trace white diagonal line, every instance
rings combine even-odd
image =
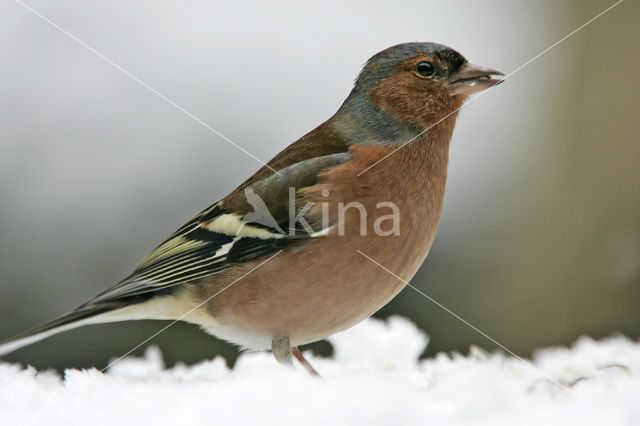
[[[553,383],[565,391],[575,396],[571,389],[556,380],[531,362],[519,356],[502,344],[494,339],[478,328],[429,296],[425,293],[391,271],[358,249],[357,252],[370,261],[423,296],[480,334],[507,352],[521,362],[540,373]],[[618,424],[613,419],[599,409],[578,399],[583,404],[609,420],[614,424]]]
[[[548,52],[549,51],[587,26],[617,6],[625,0],[619,0],[577,28],[547,48],[542,51],[532,58],[508,74],[505,78],[509,77],[516,73],[529,64]]]
[[[530,59],[506,75],[502,80],[505,81],[516,73],[555,47],[581,30],[624,1],[625,0],[618,0],[618,1],[565,36]],[[481,93],[468,100],[464,104],[447,115],[415,136],[401,144],[400,146],[363,170],[357,176],[361,175],[381,162],[424,134],[432,128],[452,115],[458,112],[459,110],[472,103],[485,94],[494,89],[496,85],[493,85]]]
[[[132,348],[123,355],[111,362],[100,371],[103,372],[127,356],[140,347],[172,326],[179,321],[180,321],[190,314],[233,285],[269,261],[282,252],[282,250],[280,250],[274,254],[247,272],[229,284],[206,299],[190,310],[161,329]]]
[[[375,264],[382,269],[419,293],[444,310],[476,331],[513,356],[537,369],[536,367],[520,357],[503,345],[464,319],[420,290],[385,267],[358,249],[357,252]],[[557,384],[561,387],[563,385]]]
[[[257,161],[277,174],[282,175],[280,173],[239,145],[237,144],[190,112],[185,109],[172,100],[155,89],[125,69],[72,34],[30,6],[19,0],[14,0],[19,4],[73,40],[126,75],[182,112],[226,141],[242,151]]]
[[[429,296],[420,290],[385,267],[361,251],[357,250],[359,254],[360,254],[378,266],[422,295],[441,308],[479,333],[510,354],[524,362],[527,362],[499,342],[492,338],[469,322],[459,316],[452,311]]]

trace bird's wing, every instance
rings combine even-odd
[[[289,218],[290,188],[294,188],[293,196],[297,198],[300,189],[314,185],[318,182],[318,175],[323,171],[348,161],[351,155],[345,152],[318,157],[294,164],[248,186],[242,191],[235,190],[231,195],[201,212],[164,241],[141,262],[130,276],[93,299],[89,304],[107,302],[139,297],[145,294],[169,291],[176,286],[212,275],[232,265],[268,256],[289,245],[302,243],[314,237],[306,233],[289,232]]]

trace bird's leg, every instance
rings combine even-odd
[[[313,367],[306,359],[301,352],[297,347],[293,347],[291,351],[293,355],[308,372],[312,375],[316,376],[320,376],[319,374]]]
[[[280,363],[286,365],[293,366],[292,357],[292,352],[289,337],[285,336],[286,337],[277,337],[272,340],[272,352],[276,360]]]
[[[289,337],[285,336],[286,337],[277,337],[272,340],[272,352],[276,360],[283,365],[293,366],[292,354],[300,363],[311,375],[320,376],[318,372],[313,367],[306,359],[297,347],[291,347]]]

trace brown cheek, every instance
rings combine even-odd
[[[422,80],[412,74],[404,72],[390,76],[374,87],[368,94],[369,99],[372,104],[384,112],[412,125],[423,128],[431,125],[457,108],[457,100],[451,97],[446,89],[433,80]]]

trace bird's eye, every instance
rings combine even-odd
[[[427,77],[431,77],[434,73],[435,69],[432,63],[428,62],[421,62],[416,65],[416,72],[422,76]]]

